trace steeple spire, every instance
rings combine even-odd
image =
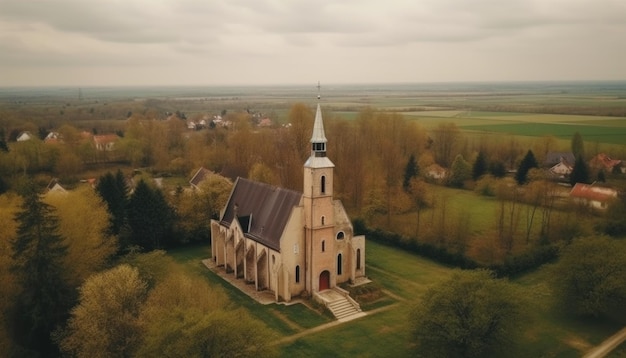
[[[312,145],[312,151],[311,155],[317,157],[326,157],[326,146],[327,140],[325,136],[321,109],[319,101],[321,97],[320,92],[320,85],[318,81],[318,100],[315,118],[312,136],[310,141]]]

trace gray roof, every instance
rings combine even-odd
[[[192,185],[197,187],[206,177],[213,173],[212,171],[208,170],[203,167],[201,167],[194,175],[190,181],[188,182]]]
[[[326,143],[327,139],[325,136],[321,109],[319,103],[318,103],[317,107],[312,136],[310,140],[311,143]]]
[[[575,158],[573,153],[571,152],[548,152],[546,155],[545,164],[546,166],[550,166],[550,167],[559,163],[563,160],[568,164],[573,165],[575,162]]]
[[[295,191],[272,186],[268,184],[257,182],[242,178],[237,178],[220,222],[223,225],[230,227],[236,217],[243,228],[244,236],[263,244],[275,250],[280,251],[280,238],[294,207],[299,205],[302,194]]]

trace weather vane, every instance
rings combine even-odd
[[[318,92],[317,99],[320,100],[321,98],[321,93],[320,95],[321,89],[320,83],[318,80],[318,84],[317,86]]]

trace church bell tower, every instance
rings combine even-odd
[[[312,136],[310,141],[311,145],[311,153],[304,165],[304,180],[303,195],[305,231],[305,241],[307,253],[307,281],[306,288],[308,292],[315,292],[334,287],[336,283],[335,268],[335,240],[334,233],[335,229],[333,195],[334,164],[326,155],[327,140],[325,135],[320,104],[319,94]]]

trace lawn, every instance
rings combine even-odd
[[[390,293],[389,304],[363,318],[337,325],[279,344],[280,356],[317,357],[323,356],[342,357],[413,357],[409,336],[408,314],[412,305],[417,302],[429,286],[446,279],[451,275],[452,269],[403,251],[368,241],[366,255],[366,274]],[[578,357],[585,351],[613,334],[619,328],[614,325],[569,318],[558,309],[547,282],[551,276],[550,266],[545,266],[532,273],[513,280],[522,287],[528,300],[530,318],[533,324],[526,333],[526,345],[511,352],[520,357]],[[280,305],[260,305],[205,268],[199,261],[211,255],[208,246],[185,248],[172,251],[170,255],[189,273],[202,275],[211,284],[225,291],[232,301],[233,307],[243,307],[263,323],[279,337],[286,338],[298,333],[306,333],[307,329],[331,322],[327,317],[300,304],[288,306]]]
[[[460,128],[467,130],[503,133],[526,136],[543,136],[552,135],[558,138],[571,138],[578,131],[587,142],[596,142],[614,144],[623,144],[626,137],[626,127],[622,126],[588,125],[561,123],[504,123],[500,124],[478,124],[460,125]]]

